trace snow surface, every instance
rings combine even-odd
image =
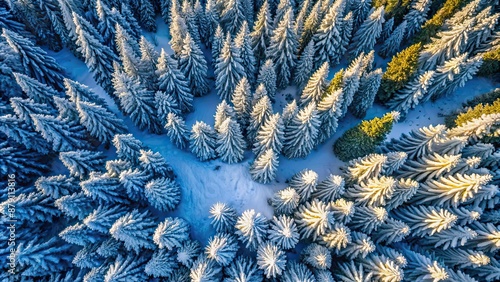
[[[105,99],[110,109],[123,119],[131,133],[154,151],[159,152],[173,168],[182,191],[181,203],[174,212],[167,213],[155,212],[162,219],[169,216],[178,216],[187,220],[191,225],[191,236],[203,244],[207,244],[209,236],[215,232],[210,226],[209,211],[211,205],[219,201],[229,204],[240,213],[247,209],[254,209],[268,218],[272,218],[272,209],[268,204],[268,199],[277,191],[286,187],[285,181],[303,169],[311,169],[318,173],[320,182],[330,174],[340,174],[339,168],[345,164],[336,158],[332,151],[333,142],[346,130],[356,125],[360,120],[349,114],[340,122],[336,133],[330,140],[314,149],[306,158],[290,160],[280,155],[276,181],[265,185],[257,183],[252,180],[249,173],[249,167],[255,156],[248,150],[242,163],[228,165],[218,160],[200,162],[190,151],[177,149],[165,134],[157,135],[138,130],[129,118],[123,116],[115,102],[95,81],[85,64],[74,56],[68,49],[56,53],[46,49],[66,71],[69,77],[90,87],[101,97]],[[458,108],[464,102],[476,95],[490,91],[500,85],[484,78],[473,78],[451,96],[442,98],[434,103],[430,102],[418,106],[407,114],[406,119],[396,124],[388,137],[393,138],[412,129],[432,124],[444,123],[444,118],[440,115]],[[186,125],[190,128],[197,120],[201,120],[213,126],[215,110],[220,100],[211,84],[212,91],[204,97],[196,97],[193,104],[195,111],[186,116]],[[172,54],[169,44],[168,26],[159,17],[157,21],[158,29],[157,33],[143,33],[155,45],[158,51],[164,48],[167,53]],[[291,86],[277,93],[273,111],[280,111],[291,97],[299,98],[296,88]],[[380,105],[374,105],[367,113],[366,119],[381,116],[390,110]],[[341,68],[345,68],[347,64],[344,58],[341,64],[330,69],[329,80]],[[388,61],[376,56],[376,67],[383,67]],[[114,148],[112,147],[104,153],[109,157],[114,157]],[[209,65],[211,61],[208,50],[203,49]],[[213,76],[211,69],[209,75]]]

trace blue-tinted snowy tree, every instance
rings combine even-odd
[[[166,130],[171,142],[177,147],[181,149],[186,148],[188,141],[188,131],[185,122],[182,118],[178,116],[174,113],[170,112],[167,116],[165,127]]]
[[[236,233],[238,236],[240,241],[242,241],[247,249],[254,250],[260,245],[264,243],[266,239],[268,230],[268,220],[264,216],[252,209],[244,211],[237,221],[235,226],[236,228]]]
[[[223,121],[218,130],[216,153],[220,156],[222,161],[230,164],[239,162],[243,159],[244,155],[244,151],[246,147],[246,143],[243,137],[239,124],[232,118],[229,117]]]
[[[193,91],[191,92],[196,96],[203,96],[209,92],[209,87],[207,75],[207,63],[201,50],[197,43],[193,40],[189,34],[187,34],[183,41],[183,45],[181,51],[179,55],[179,68],[186,78],[189,84],[189,88]]]
[[[130,251],[134,251],[138,255],[142,249],[156,249],[153,240],[153,234],[155,230],[156,224],[153,220],[151,214],[147,211],[141,212],[135,208],[134,210],[119,218],[112,226],[109,231],[113,238],[124,243],[125,248]]]
[[[245,69],[243,65],[243,60],[235,44],[231,39],[231,35],[228,33],[225,40],[219,55],[216,59],[215,69],[214,71],[216,78],[215,85],[219,96],[224,100],[229,101],[234,90],[237,84],[245,74]]]
[[[186,221],[181,218],[177,218],[167,217],[164,221],[159,224],[154,232],[153,240],[156,245],[160,248],[166,248],[167,250],[171,250],[176,247],[181,247],[183,243],[189,239],[189,225]]]
[[[215,229],[218,233],[229,232],[233,232],[236,221],[237,216],[236,212],[233,208],[228,205],[224,203],[219,202],[211,206],[210,212],[210,218],[212,218],[211,224]]]
[[[283,148],[283,153],[289,158],[295,158],[307,156],[313,148],[315,144],[319,129],[320,123],[317,112],[315,103],[309,103],[305,108],[301,109],[297,115],[293,117],[289,125],[285,126],[285,140]]]
[[[168,178],[158,178],[160,179],[155,179],[147,183],[144,189],[145,196],[150,204],[154,207],[162,211],[169,211],[174,210],[180,201],[180,188],[177,183],[172,180]]]

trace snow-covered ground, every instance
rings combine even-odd
[[[208,211],[211,205],[218,201],[226,202],[236,208],[240,213],[247,209],[254,209],[267,217],[272,217],[272,210],[267,201],[273,193],[286,187],[285,181],[298,172],[307,168],[317,172],[321,180],[332,174],[340,173],[339,168],[344,164],[333,155],[332,148],[333,142],[346,130],[357,124],[360,120],[348,114],[340,123],[336,134],[327,142],[319,146],[306,158],[290,160],[280,156],[276,182],[265,185],[254,182],[250,177],[248,170],[254,154],[247,152],[242,163],[228,165],[217,160],[206,162],[200,162],[188,150],[179,150],[171,143],[166,135],[155,135],[140,131],[135,127],[129,118],[122,115],[114,101],[93,79],[85,64],[66,50],[56,53],[48,51],[67,72],[69,77],[89,86],[107,102],[111,110],[124,120],[130,132],[154,151],[160,152],[173,168],[177,176],[177,181],[182,189],[182,200],[175,212],[158,215],[162,217],[171,216],[179,216],[190,222],[192,229],[192,236],[205,244],[213,232],[209,225]],[[464,102],[474,96],[491,90],[500,86],[484,78],[474,78],[452,95],[433,102],[426,103],[409,112],[405,120],[396,124],[388,138],[397,137],[403,133],[419,127],[443,122],[442,114],[457,108]],[[186,123],[189,127],[199,119],[213,126],[213,115],[220,100],[214,90],[204,97],[195,98],[194,105],[195,111],[186,116]],[[168,27],[158,18],[158,32],[154,34],[145,33],[149,40],[157,44],[157,49],[165,48],[168,53],[172,52],[168,44]],[[285,94],[296,95],[296,88],[290,87],[277,94],[274,110],[280,110],[285,104]],[[367,113],[366,119],[384,115],[388,109],[376,104]],[[330,71],[329,78],[339,69],[345,66],[345,62]],[[379,59],[375,61],[378,68],[388,61]]]

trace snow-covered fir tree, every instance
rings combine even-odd
[[[94,152],[86,150],[78,150],[76,151],[72,151],[62,152],[58,155],[63,164],[69,169],[71,177],[72,176],[83,178],[88,175],[92,171],[96,171],[103,168],[105,159],[101,152]]]
[[[384,42],[384,43],[379,52],[383,57],[388,57],[394,55],[399,49],[402,42],[403,41],[407,26],[407,21],[404,21],[398,25],[391,34]]]
[[[299,235],[298,230],[293,218],[284,214],[279,216],[274,216],[270,223],[269,234],[268,236],[270,241],[275,244],[279,247],[284,250],[293,249],[299,241]]]
[[[236,239],[234,236],[227,233],[219,233],[214,236],[210,238],[208,244],[205,249],[205,253],[207,258],[215,261],[222,266],[226,266],[230,264],[234,259],[238,250],[238,244]]]
[[[242,241],[247,249],[251,250],[255,250],[258,246],[262,246],[266,239],[269,225],[268,220],[261,214],[252,209],[244,211],[238,218],[235,225],[236,231],[240,241]]]
[[[284,15],[283,19],[279,23],[275,30],[273,32],[267,52],[267,57],[273,61],[276,69],[277,87],[281,89],[285,88],[290,82],[293,70],[296,64],[296,51],[298,44],[297,36],[293,26],[293,12],[291,8],[289,8]]]
[[[231,39],[231,35],[228,33],[225,40],[219,55],[216,59],[215,70],[214,72],[216,77],[215,85],[219,96],[223,99],[229,101],[234,90],[237,84],[245,74],[245,68],[243,64],[243,60],[235,44]]]
[[[405,34],[405,38],[412,38],[412,36],[421,30],[421,27],[427,18],[427,14],[433,1],[429,0],[413,0],[409,12],[403,17],[407,23],[406,31]]]
[[[341,30],[343,26],[343,18],[344,10],[347,2],[343,0],[341,1],[337,1],[332,5],[329,8],[327,13],[321,22],[317,31],[313,37],[315,53],[315,65],[318,66],[324,62],[327,62],[332,65],[338,64],[342,55],[340,52],[342,43]]]
[[[173,59],[162,49],[160,57],[158,60],[157,69],[156,73],[158,77],[158,86],[159,90],[168,93],[174,97],[182,112],[186,112],[191,111],[192,105],[193,95],[189,87],[189,83],[183,73],[179,70],[177,62]]]
[[[251,108],[251,100],[252,98],[251,87],[247,78],[243,77],[238,83],[231,98],[231,101],[239,123],[244,126],[248,126],[250,112]]]
[[[371,10],[370,14],[356,32],[353,37],[352,40],[353,43],[350,48],[351,49],[350,54],[353,58],[358,56],[364,52],[368,52],[373,49],[376,42],[382,31],[382,25],[385,21],[384,16],[384,6],[379,7],[379,8]]]
[[[277,153],[272,149],[268,149],[258,154],[256,158],[250,167],[250,174],[253,180],[262,183],[268,183],[274,180],[277,169],[279,163]]]
[[[326,79],[328,75],[329,67],[328,62],[324,62],[319,69],[317,69],[309,79],[307,83],[303,89],[300,99],[300,105],[303,107],[311,102],[317,104],[320,100],[324,93],[326,89],[327,85]]]
[[[300,91],[304,88],[309,79],[313,75],[314,57],[314,42],[311,41],[304,49],[300,56],[295,69],[294,78],[294,82],[297,86]]]
[[[316,144],[316,139],[318,134],[320,123],[317,112],[315,103],[309,103],[306,107],[300,110],[296,116],[294,116],[289,125],[286,126],[284,131],[285,139],[283,149],[284,154],[289,158],[293,158],[304,157],[308,155]]]
[[[251,46],[251,40],[249,36],[249,29],[247,21],[244,21],[241,26],[240,30],[234,39],[234,43],[235,47],[240,55],[242,63],[244,70],[244,74],[248,79],[250,84],[252,85],[255,83],[256,69],[256,61],[254,53]]]
[[[191,152],[197,156],[201,161],[204,161],[212,159],[216,157],[216,134],[212,127],[205,123],[201,121],[197,121],[191,128],[190,142],[190,146]]]
[[[146,211],[141,213],[139,210],[134,210],[119,218],[112,226],[109,231],[115,239],[123,242],[126,249],[130,251],[133,251],[138,254],[142,248],[150,249],[154,249],[154,244],[152,238],[153,233],[156,225],[151,218],[151,214]]]
[[[256,20],[254,24],[252,32],[249,34],[251,41],[251,45],[257,62],[257,66],[261,65],[260,62],[264,60],[266,56],[266,51],[270,41],[272,27],[271,18],[271,14],[269,8],[268,0],[264,0],[264,1],[260,7]]]
[[[179,148],[182,149],[186,147],[188,142],[188,130],[183,119],[175,114],[171,112],[167,116],[165,127],[167,134],[174,145]]]
[[[260,245],[257,251],[257,264],[262,271],[263,269],[264,275],[268,278],[275,278],[282,275],[285,268],[286,262],[286,257],[284,252],[274,244],[268,242]]]
[[[153,239],[155,244],[161,249],[165,248],[170,251],[176,247],[181,247],[183,243],[189,239],[189,225],[186,221],[181,218],[175,217],[176,218],[168,217],[163,221],[159,224],[154,232]]]
[[[180,201],[180,188],[176,182],[168,178],[160,178],[158,179],[154,179],[146,184],[144,188],[144,194],[151,206],[163,211],[169,211],[174,210]]]
[[[246,143],[243,136],[239,125],[236,121],[229,117],[221,123],[221,124],[218,130],[217,141],[217,145],[216,152],[220,157],[222,161],[230,164],[239,162],[243,159],[244,155],[244,151],[246,147]]]
[[[257,82],[257,83],[260,87],[261,83],[265,88],[268,96],[272,99],[274,99],[276,93],[277,87],[276,85],[277,81],[276,73],[273,61],[269,59],[262,64],[258,77]]]
[[[267,116],[267,117],[263,124],[259,129],[255,138],[255,142],[253,146],[253,152],[258,155],[271,148],[276,154],[280,153],[283,146],[284,136],[284,126],[283,121],[279,113]]]
[[[235,226],[237,217],[236,211],[231,207],[225,203],[217,202],[210,208],[210,218],[212,218],[211,225],[215,228],[216,232],[222,233],[225,232],[232,232]]]
[[[300,197],[296,190],[290,187],[288,187],[275,193],[271,199],[271,205],[277,214],[292,214],[299,205]]]
[[[179,68],[186,78],[189,83],[189,87],[192,91],[195,96],[202,96],[208,93],[209,89],[207,74],[207,63],[201,50],[197,43],[193,40],[189,34],[187,34],[183,41],[182,49],[179,55]]]
[[[251,110],[250,115],[249,124],[247,128],[247,133],[249,141],[255,140],[258,133],[266,121],[272,114],[272,108],[271,101],[267,95],[257,99]],[[257,95],[257,90],[256,93]]]
[[[368,110],[373,104],[375,97],[380,86],[381,81],[383,73],[382,74],[382,69],[379,68],[367,74],[361,78],[358,92],[353,99],[349,109],[354,116],[361,118],[363,118]]]

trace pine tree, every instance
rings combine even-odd
[[[300,44],[299,50],[303,50],[311,41],[315,42],[311,40],[313,36],[316,32],[321,22],[321,17],[320,12],[322,1],[318,1],[313,6],[305,19],[301,32],[302,33],[297,35],[300,36],[299,42]]]
[[[147,211],[141,213],[136,208],[133,211],[128,213],[117,220],[109,230],[110,234],[117,240],[123,242],[126,249],[130,251],[134,251],[137,255],[141,249],[154,249],[153,236],[154,229],[156,225],[152,218],[151,214]]]
[[[174,272],[177,267],[177,264],[174,259],[172,253],[167,251],[164,249],[159,249],[154,252],[151,258],[145,266],[144,272],[148,275],[155,277],[170,277]]]
[[[268,242],[260,245],[257,251],[257,264],[264,273],[267,278],[275,278],[283,273],[286,263],[286,258],[285,253],[272,243]]]
[[[220,125],[228,118],[236,118],[234,110],[225,100],[222,100],[217,106],[215,115],[214,116],[214,128],[216,132],[219,132]]]
[[[381,81],[383,73],[381,68],[379,68],[367,74],[361,78],[358,93],[354,97],[352,102],[349,108],[353,115],[359,118],[364,118],[368,110],[373,104],[375,97],[380,86]]]
[[[239,216],[235,225],[236,231],[240,241],[242,241],[247,249],[251,250],[255,250],[259,245],[262,246],[266,239],[268,230],[268,220],[264,216],[252,209],[244,211],[241,216]]]
[[[157,133],[161,132],[161,125],[155,113],[154,102],[154,93],[141,85],[140,81],[132,78],[123,72],[115,65],[116,68],[113,74],[113,83],[115,90],[115,95],[119,98],[121,107],[126,115],[130,115],[131,119],[141,130],[148,129],[150,132]]]
[[[291,8],[289,8],[280,22],[274,31],[270,40],[270,44],[267,50],[267,57],[273,61],[276,69],[277,83],[277,87],[281,89],[285,88],[290,83],[292,72],[296,64],[296,51],[298,44],[297,36],[293,27],[293,12]]]
[[[222,268],[213,260],[208,259],[205,255],[200,255],[191,268],[189,276],[192,280],[185,280],[190,281],[203,282],[201,281],[213,282],[220,281],[220,276],[222,272]]]
[[[138,161],[140,154],[140,150],[144,148],[143,147],[142,142],[134,138],[133,134],[120,134],[114,136],[113,140],[113,144],[116,148],[116,152],[119,158],[131,161],[133,163],[139,162]]]
[[[239,162],[243,159],[244,155],[243,156],[246,145],[239,124],[234,120],[229,117],[222,122],[218,131],[217,144],[216,152],[220,156],[222,161],[230,164]]]
[[[269,240],[274,244],[280,248],[284,250],[290,249],[294,249],[299,240],[299,234],[295,223],[293,217],[285,215],[281,215],[277,217],[274,216],[270,223],[269,236]]]
[[[238,83],[231,98],[231,101],[234,106],[234,110],[236,114],[239,123],[244,126],[247,126],[249,121],[251,101],[252,97],[251,91],[251,87],[246,77],[243,77]]]
[[[431,206],[420,206],[409,206],[404,208],[400,208],[392,211],[392,216],[396,219],[403,221],[411,228],[412,236],[419,236],[432,235],[434,234],[450,228],[454,226],[458,217],[445,209],[441,209]]]
[[[189,239],[189,225],[186,221],[181,218],[177,218],[167,217],[163,222],[159,224],[154,233],[153,239],[160,249],[166,248],[167,250],[171,250],[175,247],[181,247],[182,243],[183,243]]]
[[[211,49],[212,61],[212,65],[215,67],[217,59],[219,58],[221,51],[224,45],[224,33],[220,25],[218,23],[211,42],[212,51]]]
[[[183,0],[181,10],[181,15],[185,21],[188,31],[193,40],[197,44],[201,44],[200,34],[199,27],[196,16],[193,9],[192,3]]]
[[[341,114],[341,105],[343,101],[343,94],[341,89],[337,90],[333,92],[330,92],[330,85],[323,95],[318,105],[318,114],[321,124],[319,129],[317,143],[319,144],[324,142],[330,138],[335,132],[338,126],[338,120]]]
[[[28,193],[24,193],[9,198],[0,204],[0,211],[5,217],[9,216],[13,209],[15,209],[15,218],[20,221],[25,221],[32,224],[36,222],[52,222],[60,215],[60,211],[54,206],[54,202],[52,198],[41,193],[37,192]]]
[[[390,143],[385,144],[387,148],[391,150],[398,151],[406,152],[408,155],[408,159],[420,158],[424,155],[426,155],[430,153],[434,145],[438,143],[443,137],[445,126],[443,125],[438,125],[434,126],[430,125],[430,126],[412,130],[408,134],[404,133],[399,139],[392,139]]]
[[[70,172],[71,176],[83,178],[88,175],[92,171],[98,171],[104,167],[105,159],[101,152],[96,152],[85,150],[78,150],[76,151],[61,152],[59,155],[60,159]]]
[[[404,37],[406,31],[407,25],[407,21],[403,21],[402,23],[397,26],[388,38],[384,42],[384,43],[379,52],[380,53],[382,57],[387,57],[391,56],[396,53],[399,49]]]
[[[163,157],[159,152],[154,152],[150,150],[140,150],[140,155],[139,159],[140,165],[145,171],[152,174],[157,177],[163,177],[171,172],[171,168]]]
[[[171,142],[178,148],[183,149],[187,146],[188,140],[188,131],[185,122],[182,118],[171,112],[167,116],[165,127],[167,131],[167,135],[169,136]]]
[[[329,249],[323,246],[313,243],[307,246],[301,253],[302,261],[307,264],[316,269],[324,270],[331,268],[332,257]]]
[[[36,46],[28,39],[10,30],[3,28],[2,32],[2,36],[11,48],[11,52],[15,53],[19,56],[19,60],[22,64],[22,69],[24,70],[24,74],[34,78],[40,82],[53,87],[58,90],[62,89],[63,70],[52,57],[48,56],[47,53],[40,48]]]
[[[340,52],[342,42],[341,31],[343,24],[343,18],[344,10],[346,5],[346,1],[337,1],[332,5],[330,6],[327,13],[321,22],[317,32],[313,35],[312,41],[314,41],[315,57],[315,65],[318,66],[324,62],[328,62],[331,66],[338,64],[342,55]]]
[[[238,33],[234,39],[234,43],[235,47],[238,51],[237,51],[240,55],[242,61],[242,65],[244,69],[244,74],[248,79],[250,84],[253,85],[255,84],[256,68],[256,61],[254,53],[251,46],[251,39],[249,36],[249,30],[247,21],[244,21],[241,26]]]
[[[213,43],[214,36],[219,25],[219,13],[218,13],[216,4],[216,0],[207,0],[205,4],[205,13],[204,17],[205,17],[206,24],[205,28],[199,28],[202,30],[200,30],[204,36],[205,44],[208,47],[212,47],[213,49],[212,41]]]
[[[195,154],[201,161],[205,161],[216,157],[216,134],[214,130],[210,126],[203,122],[197,121],[193,126],[191,130],[190,141],[190,146],[191,152]]]
[[[298,113],[285,128],[285,139],[283,149],[284,154],[289,158],[305,157],[310,153],[316,143],[316,139],[318,134],[320,123],[317,112],[315,103],[310,103]]]
[[[351,57],[356,57],[360,54],[364,52],[368,52],[373,49],[376,42],[382,31],[382,25],[384,22],[384,8],[383,6],[376,9],[372,9],[368,17],[359,28],[354,35],[352,39],[353,43],[350,53]]]
[[[54,199],[58,199],[64,196],[70,195],[74,192],[76,192],[74,188],[75,186],[75,179],[68,177],[64,175],[57,175],[53,176],[49,176],[47,177],[43,176],[38,178],[35,183],[36,189],[43,194],[51,197]]]
[[[107,233],[116,221],[127,213],[126,207],[119,205],[115,205],[111,206],[99,206],[82,221],[88,228],[105,233]]]
[[[232,94],[237,84],[245,74],[245,70],[243,65],[243,61],[235,45],[231,40],[230,34],[228,34],[221,50],[219,56],[216,61],[215,69],[216,83],[216,88],[219,95],[223,100],[229,101]]]
[[[324,62],[321,66],[309,79],[305,87],[302,91],[300,102],[301,106],[303,107],[312,102],[316,104],[319,102],[325,91],[327,86],[326,78],[328,77],[329,66],[328,62]]]
[[[312,272],[303,264],[294,262],[292,262],[287,265],[287,267],[283,275],[283,281],[287,282],[298,281],[310,282],[317,281],[314,277]]]
[[[263,84],[269,97],[272,99],[274,99],[276,93],[277,87],[276,82],[277,84],[277,79],[276,74],[275,67],[272,60],[268,59],[262,65],[258,75],[257,84]]]
[[[379,226],[387,220],[388,214],[386,209],[382,207],[361,206],[357,206],[352,218],[349,222],[348,227],[352,229],[356,229],[367,234],[371,234],[373,231],[377,230]]]
[[[71,260],[72,256],[71,245],[67,244],[62,244],[55,238],[51,238],[50,240],[44,241],[40,238],[29,240],[23,242],[19,242],[17,246],[14,250],[16,254],[17,262],[23,269],[23,275],[31,275],[28,273],[33,273],[33,276],[44,276],[50,273],[55,273],[62,272],[71,265]]]
[[[264,0],[261,6],[256,6],[260,8],[256,21],[253,27],[253,30],[250,34],[251,45],[253,49],[256,60],[258,66],[265,59],[267,47],[269,46],[271,34],[272,25],[271,20],[271,16],[269,8],[268,0]]]
[[[94,210],[93,204],[93,200],[89,197],[85,196],[83,192],[75,193],[68,195],[62,197],[56,200],[54,205],[67,216],[77,218],[82,220],[89,214]]]
[[[30,98],[34,100],[37,103],[52,105],[53,103],[53,97],[62,97],[55,89],[28,76],[24,74],[13,72],[13,74],[17,83],[21,88],[24,93]]]
[[[354,184],[352,188],[347,189],[346,193],[343,195],[347,198],[363,205],[376,206],[385,206],[386,202],[391,198],[395,188],[396,182],[393,177],[387,177],[383,176],[381,177],[377,177],[371,178],[362,182],[358,184]]]
[[[238,30],[242,24],[247,18],[246,17],[245,3],[241,0],[230,0],[230,1],[223,3],[223,8],[220,14],[220,18],[221,24],[225,30],[234,35]]]
[[[64,84],[66,91],[66,95],[69,100],[75,104],[75,111],[76,109],[76,104],[78,101],[82,101],[96,104],[101,106],[107,108],[107,104],[105,100],[97,95],[91,88],[85,85],[75,81],[65,78],[64,80]]]
[[[239,255],[230,265],[223,269],[226,276],[229,281],[237,281],[239,280],[251,282],[257,282],[262,280],[262,275],[263,275],[262,271],[258,269],[257,265],[253,259],[244,257]]]
[[[136,199],[140,201],[146,201],[145,192],[144,188],[147,182],[150,178],[150,175],[145,171],[138,169],[133,170],[130,168],[120,172],[118,176],[120,182],[126,190],[127,195],[131,199]]]
[[[304,205],[299,206],[298,210],[295,213],[295,218],[298,229],[302,239],[311,238],[309,239],[316,240],[321,236],[328,230],[332,227],[334,220],[332,212],[329,209],[327,204],[316,199],[312,200],[314,201],[308,202]]]
[[[301,54],[295,69],[294,78],[294,82],[297,86],[301,92],[306,85],[306,84],[313,74],[314,56],[314,43],[312,40],[304,49],[304,50]]]
[[[250,167],[250,174],[253,180],[262,183],[268,183],[274,180],[276,171],[279,163],[277,153],[271,149],[268,149],[257,155],[255,160]]]
[[[448,95],[453,92],[459,87],[463,87],[466,81],[470,80],[477,72],[483,61],[480,56],[478,56],[468,59],[467,53],[464,54],[446,61],[443,65],[438,66],[435,73],[433,84],[429,87],[427,95],[424,97],[424,101],[430,98],[434,100],[440,97]]]
[[[145,29],[150,32],[156,32],[155,12],[154,9],[153,4],[149,1],[151,0],[138,0],[137,3],[139,5],[138,9],[138,13],[140,22]]]
[[[177,102],[177,100],[172,94],[162,91],[157,91],[154,96],[155,103],[157,108],[158,119],[161,121],[166,121],[167,119],[168,114],[172,113],[177,115],[181,114],[181,111]]]
[[[288,187],[275,193],[271,199],[271,205],[276,214],[292,214],[299,205],[300,197],[296,190],[292,188]]]
[[[272,116],[272,107],[271,102],[268,96],[264,96],[259,98],[254,105],[250,114],[250,118],[249,125],[247,128],[247,135],[249,140],[252,141],[256,140],[256,137],[261,128],[269,117]]]
[[[427,14],[433,1],[427,0],[414,0],[412,2],[410,11],[404,16],[404,20],[408,22],[405,35],[405,38],[409,39],[413,37],[416,33],[420,31],[422,26],[427,18]]]
[[[126,194],[118,179],[111,176],[107,174],[101,174],[95,171],[90,173],[89,177],[84,181],[80,181],[80,186],[85,195],[95,200],[100,200],[104,202],[111,203],[126,203],[130,202],[126,198]]]
[[[351,9],[353,13],[354,24],[353,26],[356,31],[359,27],[367,18],[371,13],[372,0],[362,0],[362,1],[351,3]]]
[[[325,202],[331,202],[339,198],[343,195],[345,191],[344,187],[345,183],[344,179],[340,176],[330,174],[324,181],[319,182],[312,194],[312,198],[317,198]]]
[[[177,248],[176,255],[177,262],[187,267],[192,267],[195,259],[201,254],[201,248],[198,242],[196,241],[188,240],[183,243],[181,247]]]
[[[174,210],[180,201],[180,188],[174,181],[167,178],[158,178],[160,179],[155,179],[147,183],[144,190],[145,195],[150,204],[156,208],[163,211],[169,211]]]
[[[169,25],[169,29],[171,38],[169,43],[172,49],[176,55],[180,54],[183,45],[183,41],[186,36],[189,32],[187,24],[185,20],[181,15],[179,11],[174,7],[177,5],[171,5],[171,20]]]
[[[104,279],[105,282],[120,281],[128,280],[129,281],[142,281],[148,278],[145,272],[144,272],[146,261],[145,257],[137,254],[129,254],[125,257],[119,255],[114,262],[109,268],[106,273]]]
[[[255,140],[253,147],[253,152],[258,155],[269,149],[273,150],[276,154],[280,153],[283,146],[284,136],[284,126],[283,121],[279,113],[268,116],[263,124],[258,131]]]
[[[225,203],[217,202],[210,208],[210,218],[212,218],[211,224],[218,233],[233,232],[236,222],[237,215],[235,210],[231,207]]]
[[[31,115],[36,131],[40,133],[44,139],[52,145],[52,149],[57,152],[68,151],[76,149],[82,149],[88,146],[85,140],[85,134],[82,126],[66,123],[55,117],[47,115],[39,115],[35,114]]]
[[[228,266],[234,259],[238,250],[238,245],[237,241],[235,237],[227,233],[219,233],[209,239],[208,244],[205,249],[205,253],[208,259],[216,261],[219,265],[224,266]]]
[[[141,68],[139,53],[139,47],[135,40],[130,40],[131,35],[121,26],[118,24],[116,24],[115,41],[115,47],[120,57],[122,68],[126,74],[135,79],[140,79],[141,74]]]
[[[427,93],[429,88],[433,84],[435,72],[433,71],[426,71],[418,76],[407,84],[401,89],[396,92],[391,100],[386,103],[392,109],[400,112],[405,115],[410,109],[415,108],[424,97],[428,97]]]
[[[10,105],[12,109],[19,119],[25,121],[26,125],[33,126],[33,121],[30,115],[51,115],[54,113],[51,107],[40,103],[36,103],[31,99],[23,99],[19,97],[14,97],[10,99]]]
[[[315,191],[317,183],[318,178],[318,174],[311,170],[305,169],[295,174],[290,180],[289,185],[290,187],[296,190],[300,197],[300,202],[303,203],[310,199],[312,193]]]
[[[399,112],[389,112],[381,118],[375,118],[371,120],[367,120],[363,121],[355,127],[348,130],[334,143],[334,154],[342,160],[346,161],[372,153],[375,151],[375,147],[381,144],[391,129],[394,122],[398,120],[399,116]]]
[[[113,71],[113,63],[117,58],[111,49],[100,42],[96,36],[98,33],[96,29],[85,30],[83,26],[89,26],[91,25],[75,13],[73,13],[73,20],[76,27],[76,36],[77,34],[76,44],[78,47],[77,51],[80,52],[84,59],[86,64],[97,83],[103,87],[106,91],[110,92],[112,88],[111,78]]]
[[[347,51],[351,41],[352,34],[354,22],[353,13],[351,10],[343,19],[343,24],[341,32],[341,37],[342,39],[339,52],[339,53],[342,57]]]
[[[193,40],[189,34],[187,34],[183,41],[183,45],[181,51],[179,55],[179,68],[186,78],[189,83],[189,86],[195,96],[202,96],[208,93],[209,89],[207,74],[207,63],[201,50],[197,43]]]
[[[115,114],[100,106],[93,103],[79,101],[76,103],[76,107],[79,113],[80,119],[80,123],[84,126],[91,136],[95,138],[101,142],[105,144],[109,144],[112,140],[115,135],[123,133],[126,131],[126,128],[122,121],[115,116]]]

